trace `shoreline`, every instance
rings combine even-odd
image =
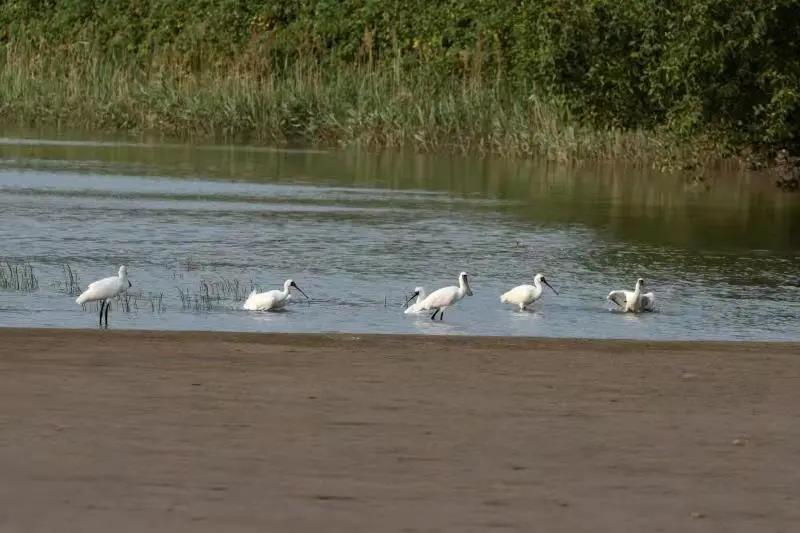
[[[285,531],[546,531],[550,533],[616,531],[790,531],[800,520],[800,469],[795,465],[800,446],[796,407],[800,401],[800,343],[612,341],[388,335],[277,334],[0,328],[0,465],[5,481],[0,488],[0,527],[13,531]]]
[[[310,345],[321,340],[348,341],[355,338],[372,343],[427,340],[460,343],[479,344],[486,348],[496,344],[521,347],[526,344],[541,346],[560,346],[571,345],[582,347],[595,343],[597,348],[611,345],[628,344],[630,348],[643,348],[660,346],[665,348],[678,349],[738,347],[748,349],[767,347],[800,349],[800,340],[770,339],[663,339],[645,339],[626,337],[610,337],[606,338],[578,337],[451,334],[397,333],[380,333],[349,331],[294,332],[288,331],[257,331],[150,329],[118,328],[113,326],[108,329],[77,327],[25,327],[0,325],[0,336],[5,332],[22,335],[28,332],[74,335],[92,334],[165,336],[184,337],[188,335],[206,336],[217,341],[221,335],[232,341],[279,341],[283,344],[299,342]]]

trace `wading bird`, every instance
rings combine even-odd
[[[105,278],[91,283],[86,290],[76,299],[76,303],[81,304],[88,302],[97,301],[101,301],[99,314],[100,318],[100,325],[102,328],[103,322],[103,314],[105,308],[105,324],[108,328],[108,312],[111,306],[108,300],[128,290],[132,285],[127,276],[127,270],[124,265],[119,268],[118,276]]]
[[[308,300],[308,297],[297,285],[293,280],[289,279],[285,281],[283,290],[273,290],[258,294],[254,289],[243,305],[243,310],[262,311],[276,310],[285,306],[291,298],[289,291],[292,286],[296,289]]]
[[[443,320],[444,311],[459,301],[466,295],[472,296],[473,294],[470,288],[468,280],[468,276],[466,272],[461,272],[459,276],[459,286],[450,286],[439,289],[433,292],[424,299],[420,304],[420,310],[434,310],[430,320],[435,320],[436,313],[440,313],[440,320]]]
[[[558,296],[558,292],[548,283],[543,274],[537,273],[534,278],[533,285],[526,284],[517,286],[503,294],[499,300],[503,303],[517,305],[520,311],[526,310],[527,306],[531,304],[540,298],[543,292],[543,284],[547,286]]]
[[[644,311],[654,311],[655,297],[653,292],[641,293],[644,286],[644,280],[640,277],[636,283],[634,291],[616,290],[609,293],[607,299],[618,305],[623,311],[636,313]]]
[[[414,289],[414,293],[410,296],[406,302],[406,306],[413,299],[416,297],[415,303],[407,307],[404,312],[406,314],[417,314],[423,311],[421,305],[426,297],[426,293],[424,288],[419,286]]]

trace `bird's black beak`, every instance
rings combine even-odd
[[[559,295],[558,291],[551,286],[547,280],[542,280],[546,286],[547,285],[556,295]]]
[[[415,291],[407,300],[404,305],[404,307],[408,307],[409,302],[417,296],[419,295],[419,292]]]
[[[292,283],[292,286],[296,289],[308,300],[310,300],[310,299],[302,289],[299,288],[296,284],[297,283]]]

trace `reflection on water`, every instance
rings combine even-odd
[[[138,289],[164,295],[166,313],[112,311],[112,326],[132,328],[203,329],[270,331],[331,331],[656,338],[800,339],[800,196],[777,192],[770,181],[728,170],[699,181],[608,165],[567,167],[520,161],[347,151],[314,151],[81,140],[21,138],[7,132],[0,143],[0,256],[33,262],[42,287],[34,293],[0,292],[0,325],[92,327],[94,320],[51,284],[62,278],[61,264],[68,263],[79,272],[81,283],[112,274],[125,262]],[[182,310],[177,288],[198,292],[200,280],[235,280],[265,288],[279,288],[290,275],[312,296],[312,305],[295,304],[285,313],[257,314],[240,311],[235,301],[216,302],[210,311]],[[474,294],[449,311],[443,323],[403,315],[400,305],[416,284],[431,290],[452,283],[461,269],[472,273]],[[612,289],[630,288],[641,275],[659,298],[659,314],[636,316],[610,312],[604,296]],[[535,271],[546,272],[562,295],[546,294],[531,313],[520,313],[499,303],[499,294],[518,283],[530,282]]]

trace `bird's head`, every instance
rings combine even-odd
[[[467,295],[472,296],[473,294],[470,287],[469,282],[468,273],[466,272],[461,272],[459,276],[459,283],[464,286]]]
[[[557,295],[559,294],[557,290],[552,287],[543,274],[539,273],[535,275],[535,281],[539,281],[548,287]]]
[[[127,269],[124,265],[119,268],[118,276],[123,282],[123,284],[126,280],[127,282],[128,289],[132,287],[132,283],[128,280],[127,275]]]
[[[288,279],[285,283],[285,288],[287,291],[290,287],[294,288],[302,294],[306,299],[310,299],[309,298],[304,292],[292,279]]]
[[[412,294],[408,297],[403,307],[407,307],[410,302],[416,297],[420,296],[423,292],[423,288],[418,286],[414,290]]]

